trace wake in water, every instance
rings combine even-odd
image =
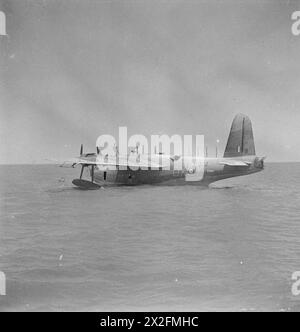
[[[233,189],[236,187],[232,186],[211,186],[208,188],[216,190],[229,189]]]

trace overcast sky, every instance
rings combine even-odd
[[[118,126],[127,126],[130,134],[204,134],[210,155],[214,154],[215,140],[220,139],[220,150],[224,150],[233,116],[240,112],[247,114],[252,120],[257,152],[260,156],[267,155],[269,161],[300,161],[300,38],[291,34],[291,13],[300,9],[300,1],[99,1],[59,0],[29,1],[3,0],[0,8],[6,15],[8,36],[0,36],[1,61],[0,66],[0,163],[20,163],[45,162],[46,158],[67,158],[78,155],[80,143],[85,144],[85,150],[94,151],[97,137],[101,134],[117,134]]]

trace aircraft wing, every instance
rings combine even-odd
[[[148,163],[140,162],[139,163],[130,161],[130,159],[127,163],[126,161],[117,162],[111,161],[113,162],[107,161],[108,162],[97,160],[94,157],[93,160],[91,158],[90,160],[86,159],[80,159],[76,162],[74,166],[79,165],[87,165],[104,166],[117,166],[143,168],[151,167],[152,169],[155,168],[159,169],[160,168],[164,168],[158,164],[151,162]]]
[[[222,166],[223,165],[237,167],[247,167],[252,164],[250,162],[246,162],[237,160],[228,160],[219,162]]]
[[[70,168],[75,167],[72,165],[76,164],[76,163],[78,159],[76,158],[71,158],[67,160],[63,160],[51,159],[47,158],[46,161],[49,162],[54,165],[65,168]]]

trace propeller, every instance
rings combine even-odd
[[[83,144],[81,144],[80,151],[80,156],[84,155],[83,154]]]

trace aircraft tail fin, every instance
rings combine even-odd
[[[252,126],[251,121],[247,115],[239,114],[235,116],[232,124],[229,136],[224,154],[224,158],[243,156],[251,155],[255,155],[255,147]]]

